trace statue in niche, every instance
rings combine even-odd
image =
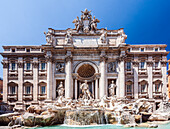
[[[66,35],[65,39],[66,43],[72,43],[72,34],[71,30],[68,30],[66,34]]]
[[[103,30],[101,35],[100,38],[100,39],[102,43],[106,43],[107,31],[105,31]]]
[[[63,98],[64,94],[64,89],[63,82],[61,81],[57,89],[58,95],[60,98],[62,96]]]
[[[89,92],[89,87],[87,83],[87,80],[84,81],[86,82],[80,85],[80,89],[82,90],[82,98],[84,99],[88,99],[88,100],[93,98],[90,91]]]
[[[57,63],[56,66],[56,73],[64,73],[64,63]]]
[[[95,15],[94,17],[91,21],[90,23],[91,31],[94,31],[94,33],[97,29],[97,23],[101,22],[99,20],[95,18]]]
[[[117,94],[115,94],[115,90],[117,86],[115,85],[113,79],[111,83],[109,86],[109,94],[112,98],[113,97]]]
[[[112,62],[108,63],[108,73],[116,72],[116,63],[115,62]]]

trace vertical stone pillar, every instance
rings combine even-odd
[[[53,84],[52,83],[53,87],[52,90],[53,88],[52,94],[52,98],[53,100],[56,99],[56,81],[54,76],[55,74],[55,68],[56,66],[54,61],[53,63],[52,66],[53,64],[52,76],[53,82],[52,80]]]
[[[120,79],[120,74],[119,74],[118,75],[118,77],[116,81],[116,87],[117,85],[116,92],[116,97],[119,98],[120,98],[120,89],[119,84],[120,86],[119,82],[120,84],[119,77]],[[119,71],[121,70],[117,70],[118,72],[119,73]]]
[[[77,101],[77,79],[75,79],[75,98]]]
[[[94,81],[92,81],[92,94],[94,95],[95,94],[94,91]]]
[[[73,96],[73,86],[72,71],[72,58],[69,56],[67,57],[66,58],[65,73],[66,73],[65,84],[65,98],[72,98]]]
[[[162,86],[163,84],[162,88],[162,92],[164,96],[167,95],[167,80],[166,82],[167,74],[167,61],[162,61],[161,63],[162,77]]]
[[[168,60],[168,94],[170,100],[170,60]]]
[[[148,74],[147,72],[148,76],[148,90],[149,98],[152,99],[153,97],[153,62],[152,61],[148,61],[147,64],[147,70]]]
[[[120,98],[124,98],[125,96],[125,68],[124,61],[124,57],[121,57],[119,61],[119,96]]]
[[[38,63],[38,59],[39,58],[35,57],[33,59],[33,99],[34,103],[37,103],[38,97],[38,70],[39,64]]]
[[[101,74],[99,82],[100,80],[99,88],[100,86],[100,92],[99,90],[100,94],[100,99],[105,95],[107,95],[107,91],[106,80],[106,58],[105,57],[101,57],[100,62],[100,72]]]
[[[18,59],[18,101],[21,102],[23,101],[23,70],[24,72],[23,67],[23,59],[24,58],[20,57]]]
[[[3,66],[3,102],[6,103],[7,103],[8,87],[8,65],[10,65],[6,62],[4,61],[2,62]],[[10,94],[10,90],[9,88],[9,92]]]
[[[139,86],[138,83],[139,79],[138,81],[138,74],[139,62],[135,61],[134,63],[133,61],[133,65],[134,77],[134,98],[137,99],[138,99]]]
[[[95,99],[99,99],[99,94],[98,96],[99,91],[98,86],[98,78],[96,78],[95,81]]]
[[[47,51],[46,59],[47,61],[47,98],[46,102],[51,102],[52,100],[52,79],[53,81],[52,76],[52,56],[51,51]]]

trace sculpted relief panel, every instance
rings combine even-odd
[[[57,63],[56,64],[56,73],[64,73],[65,71],[64,63],[59,62]]]
[[[108,65],[107,69],[108,73],[111,73],[116,72],[116,62],[109,62]]]

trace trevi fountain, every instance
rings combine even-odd
[[[76,29],[65,31],[57,32],[60,37],[64,37],[66,31],[65,42],[67,43],[63,45],[65,49],[73,49],[72,41],[73,43],[73,33],[77,36],[86,35],[86,44],[81,44],[79,37],[75,39],[78,46],[76,47],[83,47],[80,45],[87,45],[85,47],[94,47],[98,45],[95,41],[99,41],[99,47],[102,55],[96,57],[101,59],[101,69],[100,90],[100,98],[97,93],[98,93],[97,89],[98,85],[98,72],[94,73],[95,70],[92,71],[96,80],[96,94],[92,93],[87,79],[82,80],[79,87],[80,89],[80,94],[76,94],[74,99],[68,97],[71,96],[69,87],[71,87],[71,65],[70,61],[72,57],[71,51],[67,51],[66,55],[67,65],[66,83],[65,84],[61,81],[57,88],[57,92],[58,96],[55,100],[49,103],[39,103],[39,105],[31,105],[25,110],[19,110],[16,108],[14,108],[14,112],[0,115],[0,126],[7,126],[10,128],[44,128],[42,129],[50,128],[55,129],[59,128],[63,129],[68,128],[78,128],[119,129],[135,127],[140,128],[159,128],[170,129],[170,125],[168,122],[170,118],[170,105],[168,97],[164,95],[156,111],[154,103],[145,98],[140,98],[138,99],[135,95],[135,99],[129,99],[124,96],[123,90],[125,83],[124,72],[124,66],[123,64],[125,57],[125,51],[123,48],[119,59],[120,63],[120,67],[123,67],[119,72],[123,76],[119,76],[119,83],[115,84],[113,80],[108,86],[108,96],[106,96],[105,73],[105,69],[106,52],[101,50],[108,48],[107,40],[110,34],[109,42],[113,50],[117,50],[118,50],[118,46],[114,46],[115,39],[112,37],[120,36],[117,40],[118,44],[120,48],[127,47],[124,42],[127,36],[124,33],[122,29],[110,31],[107,31],[107,29],[102,29],[98,30],[97,25],[100,21],[94,17],[93,19],[90,13],[86,8],[82,13],[81,18],[77,17],[73,22]],[[47,43],[45,47],[55,48],[51,46],[53,40],[52,36],[53,31],[50,30],[46,35]],[[52,76],[48,73],[48,87],[47,98],[51,97],[52,90],[50,89]],[[116,64],[108,68],[108,71],[111,77],[117,73],[114,74]],[[51,59],[51,53],[50,50],[47,54],[48,64],[49,73],[50,73]],[[59,64],[60,69],[57,70],[62,73],[64,68],[62,63]],[[119,96],[123,98],[116,97],[116,88],[123,92],[121,93],[120,91]],[[112,59],[112,57],[119,53],[117,51],[109,57],[113,60],[118,59],[116,57]],[[93,63],[86,62],[85,65],[92,67]],[[4,100],[7,99],[7,95],[4,92]],[[94,42],[88,44],[89,38]],[[138,61],[134,62],[136,70]],[[161,92],[164,94],[166,89],[166,85],[164,85],[164,92]],[[36,99],[37,92],[38,91],[34,90],[36,94],[34,95]],[[94,54],[93,52],[92,55],[88,58],[93,58]],[[100,38],[95,39],[95,35],[99,37],[100,34]],[[3,62],[5,69],[6,67],[5,62]],[[58,39],[58,41],[63,41],[63,39]],[[58,45],[56,51],[59,51]],[[97,51],[96,48],[91,49]],[[77,53],[77,55],[81,55],[81,53]],[[164,123],[164,126],[159,124]],[[138,84],[137,80],[134,82]],[[166,66],[163,65],[165,70]],[[91,35],[93,37],[87,37]],[[112,61],[111,64],[115,64]],[[82,50],[86,52],[85,49]],[[152,64],[150,62],[149,66]],[[137,89],[135,93],[139,90]],[[165,64],[166,62],[161,63]],[[134,79],[138,79],[137,77]]]

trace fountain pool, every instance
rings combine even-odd
[[[91,126],[93,125],[89,126],[69,126],[62,125],[58,126],[53,126],[41,127],[33,128],[36,129],[149,129],[146,127],[136,127],[132,128],[134,127],[129,128],[121,126],[113,125],[99,125]],[[158,128],[155,129],[170,129],[170,123],[168,124],[159,125]],[[32,127],[31,129],[33,129]]]

